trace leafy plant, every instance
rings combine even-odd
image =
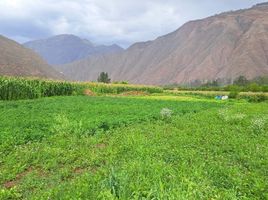
[[[240,92],[239,87],[235,86],[232,86],[230,89],[229,98],[230,98],[234,99],[238,97],[239,93]]]
[[[171,112],[173,111],[167,108],[163,108],[160,112],[161,118],[165,120],[167,120],[171,119],[172,115],[173,112]]]
[[[248,101],[250,102],[254,102],[257,103],[262,102],[268,100],[268,97],[264,94],[257,94],[255,95],[251,95],[248,97]]]

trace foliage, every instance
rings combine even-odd
[[[88,89],[95,93],[100,94],[119,94],[124,92],[133,91],[141,91],[151,93],[159,93],[163,92],[163,89],[159,87],[138,85],[118,84],[91,83],[69,82],[63,82],[46,80],[34,79],[19,78],[7,77],[0,77],[0,100],[8,100],[29,99],[33,99],[42,97],[59,96],[84,95]]]
[[[262,102],[268,100],[268,97],[264,94],[258,94],[256,95],[252,95],[248,96],[249,103],[250,102],[256,102],[257,103]]]
[[[56,96],[67,96],[71,95],[76,91],[76,87],[74,84],[66,82],[44,81],[46,80],[32,79],[17,78],[7,77],[0,77],[0,100],[10,100],[27,99],[31,99],[43,97]]]
[[[172,110],[171,110],[167,108],[163,108],[160,112],[161,118],[166,120],[171,118],[172,114]]]
[[[229,98],[233,99],[237,98],[239,94],[239,90],[235,89],[234,89],[232,90],[231,90],[229,94]]]
[[[81,83],[81,85],[83,88],[87,88],[94,92],[98,94],[119,94],[124,92],[135,91],[139,91],[151,93],[162,93],[163,91],[164,90],[160,87],[153,86],[139,85],[121,84],[113,84],[95,83]]]
[[[105,72],[101,72],[97,80],[99,82],[106,83],[110,83],[111,81],[111,80],[108,75],[109,74]]]
[[[199,80],[193,82],[187,85],[182,85],[174,84],[166,86],[163,88],[170,90],[174,90],[175,88],[179,90],[204,91],[231,91],[233,87],[237,87],[240,91],[247,92],[268,92],[268,77],[266,76],[261,77],[257,77],[251,80],[249,80],[245,77],[244,76],[240,76],[235,79],[233,83],[232,82],[232,81],[227,79],[225,80],[217,79],[213,81],[209,81],[205,82],[205,83]]]
[[[0,102],[1,113],[0,118],[0,198],[16,199],[217,199],[267,199],[268,194],[267,189],[268,140],[267,136],[268,126],[267,119],[268,113],[267,102],[256,104],[235,101],[227,102],[219,102],[212,100],[190,97],[160,96],[140,97],[90,97],[84,96],[56,97],[10,102]],[[171,123],[160,120],[159,111],[167,107],[173,111]]]
[[[233,84],[236,85],[240,86],[244,86],[248,85],[249,81],[246,77],[242,76],[239,76],[239,77],[235,79]]]
[[[116,81],[114,82],[112,83],[114,84],[129,84],[128,81]]]

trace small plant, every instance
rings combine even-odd
[[[255,134],[259,134],[263,132],[264,130],[265,124],[265,120],[261,118],[255,118],[257,119],[253,119],[251,123],[251,127],[254,133]]]
[[[165,119],[170,119],[172,116],[172,110],[171,110],[167,108],[163,108],[160,112],[161,118],[167,120]]]
[[[223,109],[221,109],[218,111],[219,117],[225,121],[226,122],[239,122],[243,120],[247,117],[247,115],[242,113],[231,113],[229,109],[227,108]]]

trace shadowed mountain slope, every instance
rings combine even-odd
[[[15,76],[34,77],[38,77],[56,79],[63,79],[63,75],[58,72],[46,63],[41,57],[31,50],[24,47],[16,42],[5,37],[0,35],[0,75]]]

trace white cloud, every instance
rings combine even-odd
[[[0,0],[0,33],[12,38],[22,40],[21,38],[37,39],[57,34],[68,33],[75,34],[89,39],[96,43],[103,43],[107,44],[116,43],[126,46],[134,42],[154,39],[158,36],[168,33],[176,29],[186,21],[215,14],[218,12],[232,9],[236,9],[249,6],[262,1],[252,0],[205,0],[201,1],[197,0],[134,0],[45,0]]]

